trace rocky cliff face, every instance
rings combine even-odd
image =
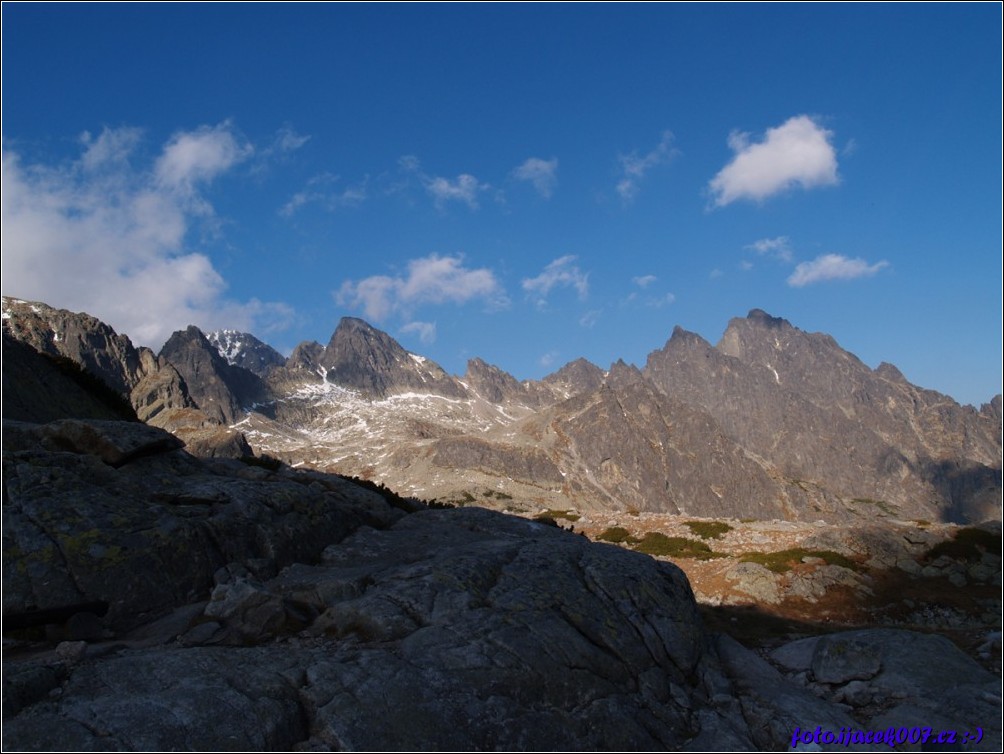
[[[89,315],[57,309],[40,302],[30,302],[4,296],[2,305],[4,328],[13,338],[29,345],[38,352],[69,358],[122,394],[128,395],[135,384],[146,372],[141,353],[147,349],[136,349],[127,336],[117,334],[111,327]]]
[[[644,372],[665,394],[709,412],[731,439],[770,463],[789,486],[843,500],[852,509],[880,508],[905,518],[930,518],[932,500],[938,516],[958,520],[978,520],[993,517],[1000,485],[990,480],[1000,467],[1000,430],[981,414],[942,395],[913,387],[889,364],[874,371],[838,346],[829,335],[804,333],[786,321],[755,310],[745,319],[732,320],[717,347],[678,328],[664,348],[650,354]]]

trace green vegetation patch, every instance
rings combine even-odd
[[[486,490],[483,494],[485,498],[490,498],[494,497],[500,500],[513,500],[512,496],[506,493],[501,491],[491,490]]]
[[[854,570],[861,570],[861,566],[852,560],[836,552],[824,550],[809,550],[802,548],[793,548],[769,553],[755,552],[748,552],[739,557],[740,562],[750,562],[757,563],[776,573],[783,573],[788,571],[806,557],[812,557],[822,559],[829,565],[835,565]]]
[[[537,518],[544,517],[548,517],[555,520],[562,519],[572,522],[578,521],[580,519],[580,515],[574,512],[566,510],[558,510],[548,509],[540,514]]]
[[[636,551],[655,556],[662,556],[682,558],[708,559],[721,556],[721,554],[713,552],[709,546],[703,542],[684,537],[668,536],[659,532],[649,532],[633,547]]]
[[[734,529],[727,523],[716,521],[688,521],[684,524],[690,528],[693,533],[699,536],[703,539],[715,539],[719,538],[724,534]]]
[[[924,557],[928,560],[933,560],[942,555],[961,560],[974,561],[979,561],[984,551],[1000,556],[1002,552],[1002,539],[1001,534],[974,527],[967,527],[957,531],[953,539],[940,542],[929,550]]]
[[[596,537],[597,540],[619,544],[623,543],[634,544],[640,541],[632,536],[629,531],[622,527],[616,526],[605,530]]]

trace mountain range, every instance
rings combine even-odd
[[[118,409],[86,405],[87,397],[70,398],[81,379],[57,364],[69,361],[127,400],[138,419],[173,432],[200,456],[268,454],[291,464],[375,480],[408,495],[462,504],[471,502],[530,513],[546,510],[657,512],[695,516],[837,522],[884,519],[972,522],[1001,518],[1001,395],[977,409],[909,383],[890,363],[871,369],[825,334],[805,332],[758,309],[730,321],[717,345],[677,327],[663,347],[653,350],[641,368],[618,361],[605,370],[580,358],[539,381],[523,381],[475,357],[462,377],[451,375],[430,359],[407,351],[390,336],[357,318],[342,318],[327,344],[303,342],[287,358],[252,335],[229,330],[206,334],[193,326],[173,334],[157,355],[89,315],[4,297],[4,417],[32,421]],[[61,401],[20,399],[44,376]]]

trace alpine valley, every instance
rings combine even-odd
[[[890,363],[871,369],[825,334],[809,333],[757,309],[731,321],[716,346],[678,327],[641,368],[619,361],[605,369],[579,358],[539,381],[522,381],[477,358],[457,377],[358,318],[342,318],[327,344],[302,342],[288,358],[246,332],[178,330],[156,354],[89,315],[8,297],[3,298],[3,745],[5,750],[706,750],[784,750],[800,741],[819,750],[819,730],[871,750],[861,731],[920,737],[923,731],[953,731],[959,751],[1001,751],[1001,395],[977,409],[909,383]]]

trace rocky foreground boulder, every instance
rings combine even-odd
[[[789,749],[794,731],[917,724],[924,716],[960,730],[983,729],[981,741],[965,750],[994,750],[1000,746],[1000,682],[948,642],[903,631],[836,634],[786,645],[765,657],[705,628],[686,578],[676,566],[541,523],[479,509],[434,510],[336,477],[269,464],[194,459],[168,434],[139,424],[74,420],[46,424],[4,423],[4,750],[376,750]]]

